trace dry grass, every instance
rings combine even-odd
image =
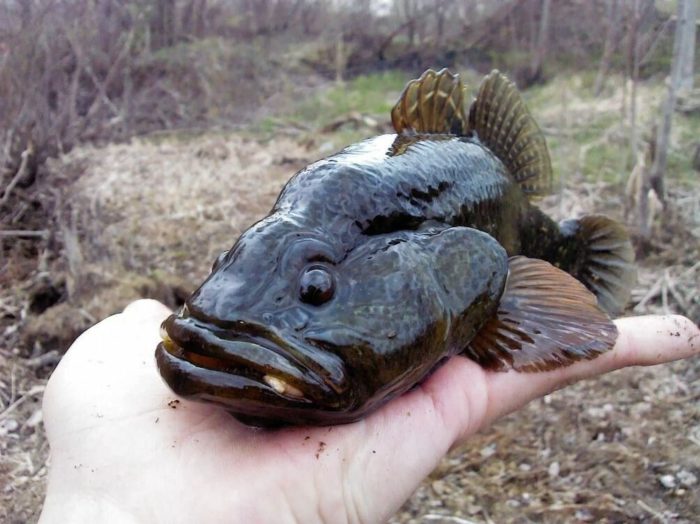
[[[328,135],[309,140],[287,137],[265,143],[235,134],[208,134],[184,137],[166,136],[135,140],[130,144],[78,149],[50,165],[60,197],[53,232],[65,247],[60,257],[48,259],[44,273],[30,281],[19,281],[0,296],[0,521],[25,522],[36,519],[42,502],[48,455],[39,406],[41,392],[58,354],[45,351],[63,348],[85,327],[140,296],[152,296],[174,304],[208,273],[209,264],[222,249],[228,249],[240,232],[266,213],[289,175],[322,154]],[[693,522],[700,513],[700,402],[700,364],[697,360],[649,369],[628,369],[551,394],[506,418],[447,457],[392,521],[396,522],[573,522],[592,521]],[[633,295],[633,312],[684,312],[699,320],[700,305],[697,291],[700,223],[698,193],[671,185],[672,210],[640,273],[640,282]],[[558,218],[596,211],[619,217],[623,206],[619,188],[601,182],[593,184],[570,178],[561,195],[547,198],[541,205]],[[63,286],[70,301],[33,313],[30,306],[37,303],[41,278],[50,287]]]

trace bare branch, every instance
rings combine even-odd
[[[8,200],[14,188],[21,179],[27,175],[29,159],[34,153],[34,146],[32,141],[30,140],[27,147],[21,155],[21,164],[5,190],[3,195],[0,199],[0,207],[4,205]]]

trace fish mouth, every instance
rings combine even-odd
[[[222,328],[190,316],[171,315],[161,326],[161,341],[156,351],[157,362],[161,374],[173,391],[181,396],[213,401],[225,405],[235,413],[257,415],[263,410],[274,412],[280,408],[322,406],[326,409],[339,409],[341,404],[341,395],[345,387],[341,371],[337,367],[329,369],[312,360],[299,349],[268,330],[256,326],[255,333]]]

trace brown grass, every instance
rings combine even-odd
[[[154,137],[102,148],[79,148],[49,165],[60,197],[52,232],[65,247],[61,256],[48,256],[43,278],[68,298],[43,310],[39,298],[51,295],[34,280],[19,281],[0,296],[0,521],[25,522],[37,518],[42,502],[48,455],[39,402],[45,382],[58,356],[46,350],[63,350],[81,329],[141,296],[153,296],[174,305],[202,279],[216,255],[231,244],[244,229],[267,212],[285,181],[294,171],[323,154],[318,149],[329,138],[321,136],[311,141],[283,138],[264,143],[236,134],[210,134],[186,137]],[[629,369],[556,392],[509,416],[449,456],[391,521],[396,522],[502,522],[661,521],[692,522],[700,512],[697,483],[700,473],[700,362],[693,361],[649,369]],[[695,201],[681,202],[682,191],[671,188],[674,233],[660,239],[642,268],[632,307],[636,313],[674,311],[697,316],[698,265],[688,263],[698,259],[697,244],[690,242],[698,227]],[[620,215],[622,207],[619,188],[603,184],[586,184],[579,181],[541,204],[557,218],[595,211]],[[682,253],[675,238],[683,239]]]

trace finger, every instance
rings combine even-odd
[[[140,299],[142,300],[137,300],[127,305],[123,312],[123,314],[144,319],[155,319],[161,321],[165,319],[171,312],[164,304],[152,299]]]
[[[700,354],[700,329],[685,317],[673,315],[622,318],[615,321],[619,331],[617,342],[612,350],[592,360],[577,363],[568,367],[540,373],[489,373],[487,384],[489,400],[484,419],[481,425],[488,425],[497,419],[519,408],[534,399],[582,379],[595,376],[628,366],[642,365],[646,366],[664,363]]]

